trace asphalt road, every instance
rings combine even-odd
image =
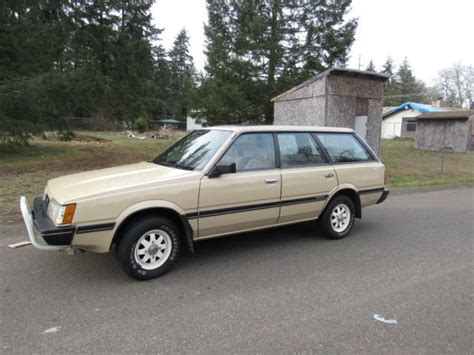
[[[22,226],[1,228],[0,248],[1,316],[0,352],[64,352],[253,353],[295,352],[302,353],[473,353],[473,288],[474,188],[430,192],[422,192],[390,196],[384,204],[366,209],[349,237],[339,241],[327,241],[309,224],[200,242],[194,255],[183,255],[174,270],[161,278],[145,282],[134,281],[121,272],[112,255],[96,255],[89,253],[73,256],[36,250],[32,247],[9,249],[6,244],[25,239]],[[374,319],[374,313],[399,323],[387,324]]]

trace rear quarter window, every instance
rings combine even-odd
[[[374,160],[372,156],[353,134],[349,133],[317,133],[316,135],[324,146],[332,163],[366,162]]]

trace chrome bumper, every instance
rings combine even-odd
[[[40,236],[38,239],[35,233],[35,228],[32,214],[31,213],[31,209],[25,196],[21,196],[20,201],[20,207],[24,222],[26,226],[29,238],[34,246],[39,249],[44,250],[64,250],[71,247],[67,246],[59,246],[47,245],[45,241],[40,239],[42,238]]]

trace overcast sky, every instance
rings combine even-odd
[[[361,69],[365,69],[369,59],[373,60],[378,69],[389,54],[398,65],[406,56],[416,76],[430,84],[440,69],[451,66],[455,62],[459,61],[465,64],[474,65],[474,0],[353,0],[350,17],[359,17],[359,24],[348,67],[358,69],[360,55]],[[161,36],[166,49],[170,49],[176,36],[183,27],[190,35],[191,52],[197,68],[202,70],[206,59],[203,52],[205,43],[203,24],[207,19],[206,0],[156,0],[152,11],[156,25],[165,30]]]

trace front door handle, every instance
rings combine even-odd
[[[276,178],[265,178],[265,183],[269,184],[273,184],[278,182],[278,179]]]
[[[325,173],[324,176],[326,178],[330,178],[334,177],[334,174],[332,173]]]

